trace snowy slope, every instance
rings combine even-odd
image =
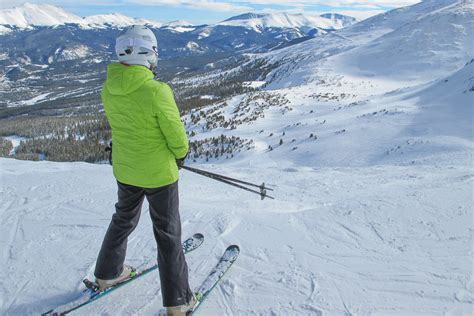
[[[473,141],[472,137],[473,61],[445,78],[431,83],[390,92],[356,103],[326,101],[309,98],[304,86],[286,91],[293,110],[283,115],[279,107],[266,109],[264,118],[253,123],[240,125],[227,133],[248,137],[253,136],[259,147],[232,160],[196,166],[259,183],[263,181],[274,185],[276,200],[259,201],[258,197],[189,173],[181,172],[181,207],[184,237],[199,231],[206,235],[204,246],[188,256],[192,287],[199,286],[227,244],[238,243],[242,250],[241,257],[200,311],[202,315],[331,315],[351,314],[372,315],[470,315],[474,302],[472,230],[474,174],[472,168]],[[1,248],[6,272],[0,283],[1,298],[0,313],[5,315],[36,314],[76,297],[83,277],[92,275],[96,256],[114,206],[116,190],[110,166],[79,163],[24,162],[0,158],[2,174],[0,220]],[[154,273],[81,310],[77,315],[105,314],[110,315],[128,314],[155,315],[162,305],[158,274]],[[140,267],[154,262],[156,253],[149,216],[143,214],[140,225],[130,238],[127,262]],[[230,111],[240,102],[236,99],[229,102]],[[263,150],[268,143],[276,147],[270,152]],[[307,137],[310,131],[318,135],[317,139]],[[284,144],[278,147],[279,138],[284,139]],[[208,136],[220,130],[203,133]]]
[[[312,39],[303,43],[296,50],[294,46],[264,55],[261,59],[280,64],[267,79],[269,88],[290,87],[331,78],[345,76],[351,84],[362,79],[375,88],[371,90],[371,94],[390,91],[386,90],[431,81],[448,75],[463,65],[474,57],[474,5],[472,1],[448,0],[444,1],[425,1],[415,5],[395,10],[363,21],[342,30]],[[342,85],[345,80],[339,80]]]
[[[474,295],[474,281],[471,274],[472,251],[471,246],[472,188],[474,175],[468,167],[447,165],[406,167],[387,166],[362,168],[317,169],[297,167],[283,168],[276,160],[260,157],[258,167],[231,164],[209,169],[258,182],[262,180],[277,184],[277,201],[259,201],[258,197],[182,172],[181,189],[181,207],[184,236],[200,231],[207,235],[204,246],[188,257],[192,287],[197,286],[205,277],[226,245],[237,242],[243,251],[239,260],[201,310],[201,315],[282,315],[361,314],[438,314],[467,315],[472,307]],[[110,167],[75,163],[36,163],[2,159],[0,163],[5,180],[1,192],[1,238],[2,262],[6,270],[0,284],[1,298],[0,312],[4,315],[37,314],[76,297],[83,277],[92,274],[97,253],[113,209],[116,191]],[[84,309],[75,315],[107,314],[111,315],[126,314],[155,315],[161,306],[158,273],[154,273]],[[127,262],[139,266],[153,263],[157,254],[146,204],[140,225],[130,238]]]
[[[474,50],[470,49],[474,18],[472,5],[462,1],[451,1],[442,5],[428,5],[424,3],[386,14],[384,19],[376,18],[385,35],[371,23],[371,30],[366,33],[357,25],[336,33],[316,38],[280,51],[264,54],[261,59],[280,64],[266,78],[266,92],[228,100],[226,106],[218,105],[207,110],[207,116],[222,117],[229,123],[247,117],[253,119],[236,127],[235,131],[226,131],[223,123],[205,133],[200,132],[208,123],[204,118],[195,126],[196,138],[200,139],[224,133],[254,140],[256,151],[272,150],[266,154],[271,158],[312,167],[328,167],[369,166],[388,163],[404,165],[429,162],[433,163],[443,155],[448,163],[455,162],[470,163],[472,156],[473,96],[471,80],[473,72],[471,61]],[[423,39],[399,41],[403,34],[426,34],[433,33],[431,37]],[[365,64],[347,66],[359,56],[368,56]],[[433,24],[439,31],[439,41],[434,41]],[[401,16],[403,12],[414,18],[411,22]],[[394,47],[406,53],[393,55]],[[267,98],[271,94],[280,96],[283,100]],[[388,69],[404,75],[399,77]],[[396,28],[391,32],[387,25]],[[426,44],[418,46],[417,40]],[[385,56],[380,49],[387,49]],[[412,53],[420,56],[414,59]]]
[[[412,6],[403,7],[380,14],[367,19],[351,27],[351,31],[347,32],[365,32],[375,34],[380,34],[387,33],[415,20],[421,16],[425,15],[428,12],[435,12],[440,9],[456,4],[467,4],[472,3],[472,0],[424,0]]]
[[[338,56],[332,61],[339,66],[339,72],[352,72],[359,71],[367,76],[381,76],[399,80],[421,80],[425,81],[435,79],[448,73],[474,57],[474,2],[460,1],[450,1],[454,3],[438,9],[426,11],[416,10],[418,14],[415,19],[400,26],[394,30],[366,44]]]

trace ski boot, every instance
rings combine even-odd
[[[103,291],[120,283],[132,277],[133,277],[136,272],[135,269],[130,266],[126,265],[124,265],[122,273],[116,278],[109,280],[105,280],[96,278],[96,283],[98,286],[99,291]]]
[[[198,301],[195,295],[194,294],[189,303],[183,305],[170,307],[166,307],[166,315],[169,316],[183,316],[190,315],[194,309]]]

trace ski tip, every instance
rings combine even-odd
[[[228,246],[226,250],[230,250],[228,251],[232,250],[240,252],[240,247],[237,245],[231,245],[229,246]]]
[[[198,239],[204,239],[204,235],[200,233],[195,233],[193,236],[193,238]]]
[[[229,245],[225,251],[223,256],[224,260],[229,261],[235,261],[239,255],[240,253],[240,247],[237,245]]]

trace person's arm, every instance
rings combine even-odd
[[[159,91],[158,111],[157,112],[159,126],[166,139],[168,147],[177,160],[183,158],[188,154],[189,147],[187,135],[183,124],[181,120],[177,105],[176,105],[172,89],[166,84],[164,84]]]

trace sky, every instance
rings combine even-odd
[[[88,0],[80,1],[58,0],[29,1],[13,0],[0,0],[0,9],[9,8],[20,6],[25,2],[36,3],[45,3],[59,6],[79,16],[85,16],[117,12],[132,17],[143,18],[166,22],[177,20],[184,20],[196,24],[212,24],[242,13],[251,12],[282,12],[316,14],[332,12],[340,13],[363,19],[391,9],[417,3],[421,0],[329,0],[238,0],[120,0],[116,1],[106,0]]]

